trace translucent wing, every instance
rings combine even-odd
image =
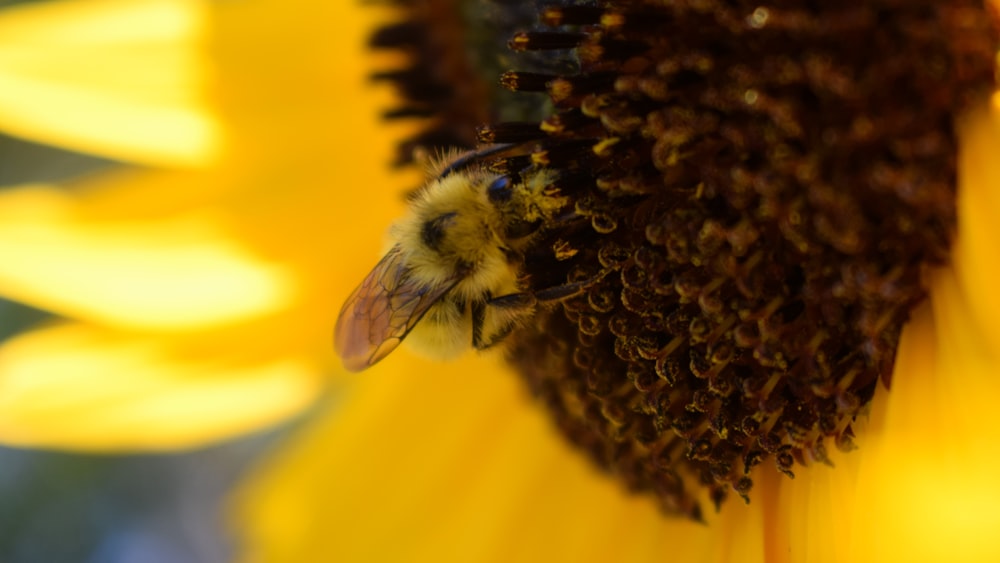
[[[395,246],[389,251],[345,302],[337,322],[335,332],[335,348],[347,369],[351,371],[360,371],[375,364],[394,350],[434,303],[455,286],[461,278],[457,275],[443,283],[427,284],[414,279],[399,247]]]

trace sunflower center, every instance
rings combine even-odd
[[[700,519],[699,491],[706,489],[716,507],[733,491],[748,500],[751,468],[765,463],[792,477],[795,465],[828,461],[827,448],[852,449],[852,422],[868,405],[880,380],[888,386],[899,334],[913,307],[924,299],[923,271],[946,262],[955,225],[956,146],[955,115],[993,90],[998,18],[977,2],[894,1],[817,5],[793,0],[770,5],[702,0],[659,2],[637,0],[583,5],[560,1],[537,10],[541,27],[513,36],[510,49],[531,53],[537,63],[504,74],[500,82],[513,92],[545,92],[554,108],[546,119],[498,122],[480,132],[487,142],[533,142],[532,161],[558,171],[557,186],[573,203],[572,217],[543,231],[526,258],[525,275],[535,290],[569,281],[592,280],[586,293],[540,313],[533,323],[513,335],[508,358],[542,400],[565,435],[633,489],[655,493],[667,511]],[[538,56],[549,56],[549,66],[537,64]],[[575,70],[559,72],[569,59]]]

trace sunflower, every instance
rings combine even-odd
[[[509,48],[540,55],[502,74],[501,83],[514,93],[542,92],[551,104],[538,116],[500,96],[494,124],[479,131],[480,141],[532,145],[530,158],[504,157],[492,165],[510,173],[531,162],[562,170],[558,185],[593,230],[557,226],[543,236],[525,266],[533,290],[554,282],[551,273],[600,282],[514,335],[508,363],[547,407],[560,434],[639,495],[623,496],[560,444],[508,379],[485,379],[474,366],[430,367],[408,360],[402,376],[358,384],[350,403],[309,432],[247,487],[239,513],[248,530],[247,560],[294,560],[312,557],[352,560],[677,560],[762,561],[993,560],[998,554],[987,537],[996,523],[988,508],[1000,490],[987,477],[1000,448],[985,435],[962,447],[953,438],[989,426],[987,410],[955,401],[967,384],[989,394],[994,348],[964,298],[984,273],[961,272],[971,266],[993,268],[993,258],[961,259],[977,228],[966,207],[997,186],[989,155],[997,145],[997,94],[992,94],[996,37],[982,5],[856,6],[828,10],[721,5],[709,2],[556,4],[537,9],[542,28],[514,34]],[[457,120],[427,77],[465,86],[468,75],[427,55],[455,34],[437,2],[411,4],[410,20],[377,33],[375,45],[404,48],[424,56],[419,73],[388,72],[412,105]],[[453,129],[439,127],[404,145],[401,154],[442,137],[461,144]],[[560,265],[568,247],[577,267]],[[568,72],[559,51],[574,51]],[[528,8],[503,14],[520,22]],[[901,102],[919,91],[917,108]],[[960,356],[976,365],[950,365]]]
[[[826,464],[796,465],[792,480],[771,468],[754,467],[750,504],[730,500],[702,514],[705,524],[663,515],[663,502],[654,495],[629,495],[567,443],[513,374],[489,357],[471,357],[439,367],[398,352],[364,376],[342,386],[329,351],[329,331],[338,302],[371,264],[384,223],[401,207],[394,187],[411,181],[380,176],[389,139],[408,134],[368,120],[389,98],[362,87],[359,47],[380,10],[306,5],[292,13],[269,3],[103,2],[34,5],[0,13],[0,83],[8,84],[0,108],[17,134],[155,168],[117,170],[59,186],[23,186],[0,192],[0,293],[69,318],[25,334],[0,348],[0,436],[6,443],[82,449],[163,449],[193,446],[265,426],[306,408],[332,383],[342,388],[323,415],[250,479],[238,498],[235,515],[246,561],[355,560],[706,560],[735,561],[996,560],[994,511],[1000,492],[992,471],[1000,450],[989,412],[998,340],[989,319],[1000,307],[987,282],[995,267],[988,241],[1000,174],[992,156],[1000,141],[1000,97],[970,107],[958,120],[958,225],[948,264],[928,271],[929,299],[912,310],[895,350],[891,392],[875,384],[867,409],[851,423],[857,452],[829,451]],[[434,122],[416,144],[470,144],[473,140]],[[442,108],[424,105],[395,113],[441,115]],[[533,74],[508,76],[522,91]],[[128,33],[159,23],[159,35]],[[50,105],[13,104],[25,100],[52,99]],[[478,119],[466,104],[461,120]],[[86,60],[106,70],[89,73]]]

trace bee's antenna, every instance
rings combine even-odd
[[[452,162],[439,174],[438,178],[443,178],[472,164],[482,159],[510,150],[519,145],[516,143],[507,143],[468,152]]]

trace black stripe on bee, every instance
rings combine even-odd
[[[433,250],[438,250],[447,230],[454,223],[454,219],[457,215],[457,212],[448,212],[427,221],[421,226],[421,240],[427,247]]]

